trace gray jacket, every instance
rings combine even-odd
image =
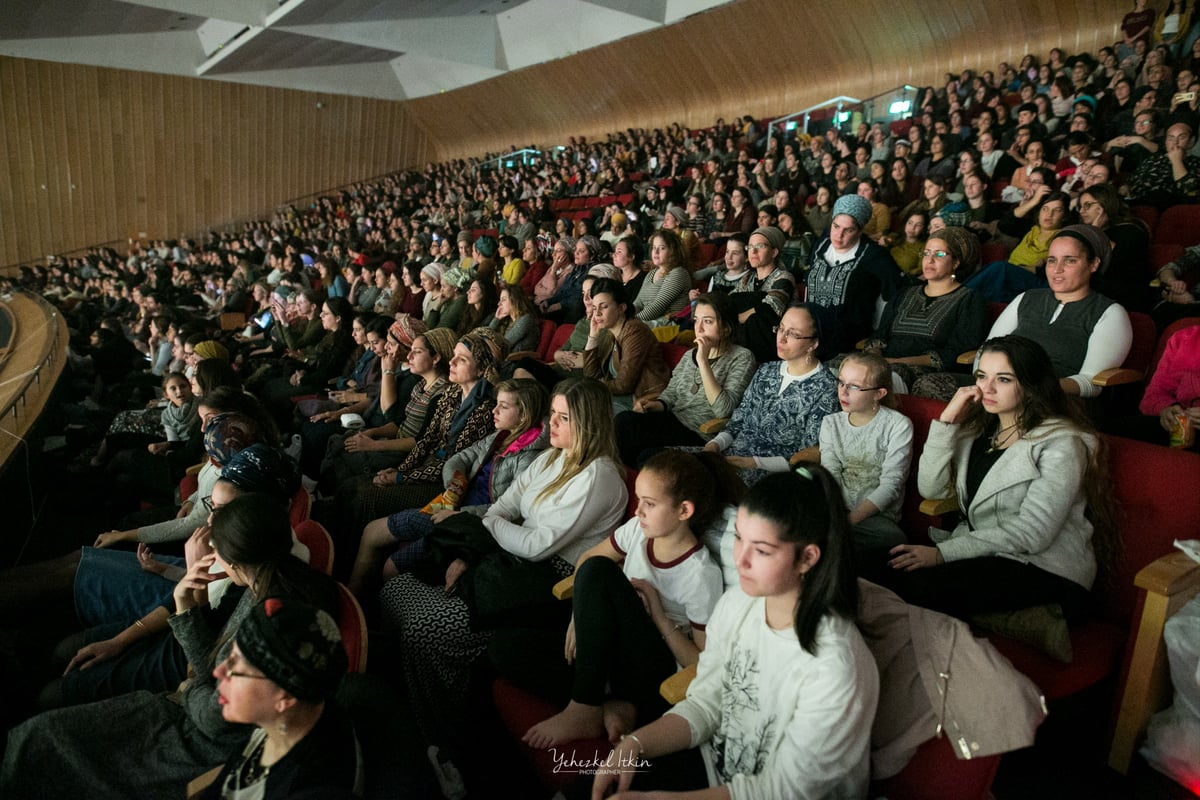
[[[549,444],[549,424],[543,424],[542,431],[535,441],[518,452],[505,456],[491,452],[499,432],[494,432],[450,457],[443,466],[443,485],[448,485],[456,471],[460,471],[470,480],[492,456],[497,455],[490,478],[490,496],[493,501],[501,496],[514,481]],[[461,509],[482,517],[489,505],[465,506]]]
[[[1098,446],[1095,438],[1057,420],[1050,420],[1029,432],[1007,448],[982,481],[966,512],[966,519],[952,533],[931,528],[930,533],[946,561],[989,556],[1000,556],[1026,562],[1090,589],[1098,569],[1091,543],[1093,527],[1086,517],[1084,478],[1090,456]],[[918,488],[924,498],[948,497],[953,490],[960,499],[966,495],[966,477],[972,439],[960,433],[959,426],[933,420],[919,463]]]

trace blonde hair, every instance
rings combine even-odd
[[[899,398],[895,392],[891,365],[881,356],[875,353],[855,352],[846,356],[842,363],[843,368],[846,363],[853,362],[863,365],[867,370],[866,381],[877,388],[887,390],[886,394],[878,403],[894,410],[899,408]]]
[[[534,500],[538,504],[551,496],[597,459],[608,458],[622,473],[614,431],[611,392],[597,380],[584,377],[570,377],[555,386],[552,397],[562,396],[567,401],[571,443],[566,449],[552,449],[547,462],[547,467],[561,459],[559,474]]]
[[[500,383],[494,388],[497,396],[503,392],[511,395],[518,410],[519,420],[515,430],[509,431],[509,436],[500,444],[505,448],[531,428],[542,423],[548,411],[549,398],[541,383],[532,379],[510,379]]]

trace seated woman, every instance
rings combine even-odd
[[[572,618],[563,636],[562,632],[520,629],[498,631],[489,644],[489,655],[500,674],[522,687],[560,703],[570,700],[563,711],[529,728],[522,741],[538,750],[577,739],[607,734],[610,740],[654,719],[669,708],[659,693],[659,685],[680,667],[694,665],[704,647],[706,623],[723,591],[721,568],[699,538],[728,506],[736,505],[745,487],[720,457],[663,450],[651,458],[637,476],[638,514],[580,557],[572,595]]]
[[[511,284],[500,289],[496,310],[489,327],[503,335],[509,346],[510,353],[536,351],[540,342],[540,319],[532,302],[519,285]]]
[[[891,548],[907,540],[898,523],[911,460],[913,428],[912,421],[897,410],[899,403],[893,390],[891,368],[878,354],[854,353],[843,359],[837,381],[840,412],[828,415],[822,421],[819,439],[821,463],[842,488],[849,515],[858,574],[872,580],[884,564]]]
[[[406,261],[398,271],[402,284],[401,299],[395,309],[395,313],[412,315],[419,319],[423,318],[427,296],[422,279],[422,272],[423,266],[419,260]]]
[[[362,534],[357,557],[348,585],[352,592],[365,601],[386,550],[395,550],[383,565],[384,581],[392,578],[424,554],[423,538],[431,532],[436,524],[461,511],[482,515],[546,446],[544,421],[548,407],[548,396],[541,384],[528,378],[501,382],[496,388],[496,403],[493,413],[495,432],[462,450],[447,460],[441,470],[445,489],[441,498],[421,509],[408,509],[368,523]]]
[[[551,261],[540,280],[535,285],[532,291],[532,296],[535,304],[541,311],[548,306],[552,298],[571,273],[573,269],[573,255],[576,242],[573,237],[564,236],[553,244],[551,251]]]
[[[619,271],[619,277],[625,288],[627,296],[638,297],[641,289],[647,277],[647,273],[643,268],[645,246],[640,238],[631,233],[623,237],[613,246],[612,259],[613,264]]]
[[[490,327],[495,318],[495,313],[498,299],[495,284],[489,280],[477,277],[470,280],[466,293],[467,303],[459,323],[455,329],[455,333],[460,336],[469,331],[479,327]]]
[[[213,512],[211,527],[192,536],[188,543],[188,570],[175,588],[169,624],[195,674],[176,694],[136,692],[89,704],[50,711],[29,719],[10,732],[0,775],[0,792],[6,797],[38,797],[50,789],[57,795],[114,798],[184,796],[188,782],[244,747],[252,731],[224,720],[217,681],[211,674],[214,666],[228,658],[239,628],[254,606],[266,598],[301,599],[331,614],[338,608],[336,583],[290,554],[292,537],[285,509],[273,500],[252,494],[238,497]],[[217,605],[210,603],[207,589],[224,572],[234,586]]]
[[[1069,198],[1065,193],[1055,191],[1046,193],[1036,211],[1036,222],[1010,254],[1007,261],[996,261],[967,278],[966,285],[980,293],[986,302],[1009,303],[1021,292],[1047,285],[1044,272],[1050,243],[1059,231],[1070,221]],[[1111,255],[1111,245],[1108,249]]]
[[[635,402],[655,399],[667,385],[669,374],[657,340],[646,324],[632,315],[622,284],[613,279],[600,279],[593,284],[591,290],[593,307],[588,337],[583,354],[583,371],[585,376],[599,380],[613,395],[614,410],[629,410]],[[601,338],[601,332],[607,332],[608,336]]]
[[[191,436],[193,427],[198,421],[196,402],[191,383],[185,375],[179,372],[164,373],[162,384],[163,398],[153,401],[149,409],[137,409],[119,413],[111,425],[89,465],[100,468],[118,451],[146,446],[151,454],[159,455],[174,446],[183,445]]]
[[[481,524],[495,544],[539,574],[532,586],[523,572],[521,591],[537,601],[554,604],[550,590],[554,582],[570,574],[582,553],[609,535],[624,517],[627,495],[613,437],[610,393],[599,382],[584,378],[570,378],[557,385],[551,402],[549,448],[532,463],[485,514]],[[460,564],[450,564],[445,580],[429,586],[414,574],[402,574],[386,583],[380,597],[387,626],[399,632],[403,673],[418,725],[427,742],[439,745],[465,741],[470,734],[463,726],[470,666],[484,652],[493,629],[473,624],[472,617],[480,615],[480,606],[469,606],[463,595],[475,596],[475,591],[446,592],[460,581],[471,582],[482,566],[463,572]],[[541,615],[556,629],[566,621],[561,607],[552,604],[544,614],[520,614],[521,625],[530,626]]]
[[[924,283],[908,288],[886,306],[876,331],[867,341],[866,349],[884,356],[909,389],[921,375],[950,370],[961,353],[976,348],[984,339],[986,320],[986,305],[977,293],[958,282],[958,273],[970,274],[978,267],[980,249],[977,238],[962,227],[947,227],[929,237],[922,254],[921,267]]]
[[[1102,441],[1080,409],[1062,389],[1045,349],[1024,336],[1004,336],[986,341],[981,351],[974,386],[962,387],[932,426],[920,459],[918,484],[923,496],[935,498],[954,492],[967,515],[954,531],[930,531],[936,546],[902,544],[892,550],[896,591],[909,602],[959,617],[1057,603],[1069,623],[1085,615],[1098,564],[1108,567],[1116,537]]]
[[[558,284],[557,290],[544,305],[539,306],[543,317],[559,323],[574,323],[583,316],[583,306],[581,288],[582,282],[591,267],[599,261],[602,251],[602,246],[598,238],[590,234],[584,234],[575,241],[573,253],[573,264]]]
[[[319,317],[324,333],[323,338],[305,352],[303,362],[286,378],[275,378],[259,386],[257,394],[282,427],[291,420],[294,410],[292,397],[326,390],[328,382],[346,370],[354,347],[351,332],[353,309],[345,298],[330,298],[322,304]]]
[[[660,229],[653,234],[650,240],[651,262],[654,268],[646,274],[632,305],[636,318],[647,323],[662,321],[684,308],[688,303],[688,292],[691,287],[691,277],[679,236],[673,231]]]
[[[906,275],[913,276],[920,275],[922,270],[922,253],[925,249],[926,237],[929,219],[924,211],[914,211],[904,220],[902,233],[885,235],[881,244],[889,247],[889,251],[897,265]]]
[[[1114,433],[1156,443],[1169,444],[1174,447],[1194,447],[1195,437],[1189,445],[1182,434],[1185,423],[1194,429],[1200,425],[1200,326],[1190,326],[1178,330],[1169,338],[1139,405],[1139,410],[1143,416],[1136,420],[1122,420],[1121,426]]]
[[[441,278],[447,268],[435,262],[423,266],[420,273],[420,285],[423,290],[423,296],[421,310],[421,317],[423,322],[428,320],[435,313],[440,314],[440,309],[444,302],[441,290]]]
[[[362,783],[362,767],[352,723],[332,699],[346,671],[347,660],[337,622],[330,614],[299,599],[270,598],[254,607],[240,626],[228,656],[213,668],[224,721],[234,724],[256,726],[244,748],[233,753],[218,776],[199,797],[226,800],[261,791],[261,798],[284,798],[313,793],[325,797],[348,795]]]
[[[426,326],[430,329],[442,327],[456,332],[467,306],[467,299],[464,292],[470,281],[469,274],[455,267],[443,271],[440,281],[440,290],[441,304],[427,313],[424,319]]]
[[[817,446],[822,417],[837,410],[836,378],[819,361],[824,310],[809,304],[792,304],[785,313],[778,327],[776,336],[778,361],[759,366],[726,428],[704,447],[706,451],[722,453],[732,465],[740,469],[744,481],[749,485],[762,478],[767,471],[787,471],[789,458],[798,455],[805,461],[818,461]]]
[[[951,184],[950,179],[937,175],[932,175],[924,178],[922,183],[921,196],[904,207],[899,214],[900,218],[907,220],[913,212],[918,211],[931,215],[938,211],[949,202],[948,193],[948,188]]]
[[[854,575],[845,510],[838,487],[824,470],[815,465],[768,477],[748,491],[738,511],[734,549],[740,582],[720,599],[706,629],[706,644],[687,698],[651,724],[636,729],[618,740],[606,763],[617,766],[596,771],[592,797],[605,797],[609,790],[702,790],[711,788],[707,764],[714,764],[713,780],[725,797],[862,797],[867,795],[871,729],[879,694],[879,679],[873,658],[856,627],[858,588]]]
[[[773,225],[757,228],[750,236],[745,249],[750,268],[731,291],[730,299],[742,328],[743,342],[759,362],[773,360],[775,353],[774,331],[788,305],[796,295],[796,277],[778,262],[778,257],[785,240],[783,232]]]
[[[1147,265],[1151,263],[1149,230],[1143,221],[1133,216],[1112,184],[1104,183],[1089,186],[1080,195],[1079,216],[1082,223],[1101,229],[1111,242],[1111,256],[1107,267],[1093,276],[1092,287],[1097,292],[1110,298],[1119,298],[1126,310],[1148,312],[1153,304],[1153,298],[1148,287],[1148,272]]]
[[[1092,384],[1092,378],[1103,370],[1120,366],[1129,352],[1132,340],[1132,330],[1128,315],[1122,305],[1091,290],[1090,277],[1104,267],[1111,255],[1109,241],[1102,231],[1088,225],[1073,225],[1060,230],[1050,242],[1046,263],[1046,274],[1050,288],[1029,290],[1012,301],[992,326],[987,338],[1016,334],[1039,342],[1049,354],[1054,371],[1067,394],[1095,397],[1101,389]]]
[[[521,287],[527,296],[533,299],[535,288],[547,271],[546,255],[550,250],[550,238],[540,235],[527,239],[524,243],[522,254],[522,259],[528,266],[520,282]]]
[[[503,264],[500,275],[500,282],[506,286],[519,285],[524,276],[527,268],[526,262],[517,254],[521,252],[518,240],[510,235],[503,235],[498,238],[498,248],[499,260]]]
[[[479,328],[458,340],[449,363],[449,385],[433,403],[424,433],[397,467],[389,467],[369,476],[351,478],[338,485],[337,517],[331,527],[338,541],[352,544],[368,521],[408,508],[418,508],[440,493],[439,480],[446,459],[492,432],[492,409],[494,405],[494,385],[499,382],[497,367],[503,360],[507,351],[503,338],[486,328]]]
[[[805,212],[805,219],[809,229],[813,231],[816,236],[821,237],[828,230],[832,217],[833,196],[827,185],[821,184],[816,188],[815,199]]]
[[[619,413],[614,421],[619,451],[623,462],[630,467],[637,466],[643,451],[674,445],[703,445],[707,438],[698,431],[700,426],[711,419],[731,416],[755,372],[754,354],[737,343],[738,323],[728,296],[721,292],[698,296],[694,310],[695,348],[681,359],[673,371],[667,387],[658,398],[644,402],[636,400],[632,410]]]
[[[75,612],[86,630],[61,640],[52,657],[52,666],[63,674],[42,689],[37,705],[43,709],[94,701],[134,690],[167,691],[177,686],[187,675],[183,653],[168,632],[169,600],[175,583],[185,575],[186,559],[155,555],[142,543],[135,554],[112,550],[94,551],[77,573],[74,589]],[[301,485],[294,462],[279,449],[255,443],[235,454],[225,465],[204,506],[217,509],[241,494],[258,493],[286,508]],[[307,562],[309,549],[293,537],[293,554]],[[215,600],[226,587],[210,585],[210,598]],[[212,514],[209,510],[207,525],[211,525]]]

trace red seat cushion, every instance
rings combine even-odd
[[[1126,639],[1126,632],[1115,624],[1093,618],[1071,629],[1073,660],[1069,665],[1055,660],[1025,644],[1003,636],[989,637],[990,641],[1020,671],[1034,681],[1048,701],[1069,696],[1096,684],[1115,673],[1120,661]]]
[[[996,755],[973,759],[960,760],[956,756],[947,737],[929,739],[923,743],[903,770],[893,777],[872,783],[870,797],[886,797],[890,800],[924,800],[928,798],[954,798],[958,800],[989,800],[991,786],[999,766],[1001,756]]]
[[[552,703],[522,690],[504,679],[497,679],[492,685],[492,695],[497,713],[506,729],[515,742],[519,743],[521,738],[531,726],[548,718],[561,710]],[[520,744],[521,750],[527,761],[543,784],[552,790],[557,790],[574,781],[580,774],[574,770],[555,771],[554,751],[536,749]],[[611,750],[611,744],[603,737],[572,742],[556,749],[558,754],[570,756],[579,762],[605,759]]]

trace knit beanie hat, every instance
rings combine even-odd
[[[834,204],[832,211],[832,216],[847,215],[853,218],[861,229],[871,220],[872,210],[871,203],[860,195],[841,195]]]
[[[323,702],[335,693],[347,669],[347,658],[337,623],[328,613],[295,599],[270,598],[254,606],[236,632],[236,642],[246,661],[259,670],[272,682],[297,699],[312,702]]]
[[[771,247],[777,250],[782,248],[786,240],[785,234],[776,226],[763,226],[754,230],[751,235],[759,235],[766,238]]]
[[[433,262],[423,267],[421,271],[421,275],[426,275],[430,277],[436,282],[440,282],[445,268],[440,264]]]
[[[1100,259],[1098,272],[1103,273],[1109,265],[1112,250],[1109,238],[1102,230],[1094,226],[1083,224],[1065,226],[1050,239],[1051,244],[1055,239],[1065,236],[1077,239],[1087,245],[1095,257]]]

